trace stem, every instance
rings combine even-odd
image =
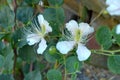
[[[64,62],[64,80],[67,80],[67,75],[66,64],[66,59],[65,58],[67,57],[63,56]]]
[[[14,18],[15,23],[14,28],[14,32],[16,29],[16,14],[17,8],[17,4],[16,0],[12,1],[15,3],[13,3],[14,7],[15,19]]]
[[[120,52],[120,49],[116,50],[102,50],[103,52],[114,53]]]
[[[107,56],[114,56],[111,54],[107,54],[99,52],[94,52],[95,54],[99,54]]]
[[[100,12],[90,23],[91,24],[98,18],[99,18],[104,11],[106,9],[102,9]]]
[[[17,50],[14,46],[13,48],[14,50],[14,59],[13,72],[14,77],[15,79],[16,69],[15,71],[17,59]],[[14,18],[15,23],[13,31],[15,31],[16,23],[16,16],[17,4],[16,0],[13,0],[14,4],[13,3],[14,7],[15,19]]]
[[[0,32],[0,34],[8,34],[5,32]]]
[[[54,8],[55,9],[60,7],[55,7],[44,5],[45,8]]]
[[[17,56],[17,51],[15,47],[14,52],[14,63],[13,68],[13,72],[14,78],[16,73],[16,68]]]
[[[57,59],[54,65],[54,69],[57,69],[59,65]]]
[[[29,71],[31,72],[33,68],[33,62],[32,64],[31,62]]]
[[[109,56],[114,56],[115,53],[120,52],[120,48],[119,50],[92,50],[90,51],[96,54],[99,54]]]

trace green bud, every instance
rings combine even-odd
[[[55,46],[51,46],[49,49],[49,53],[51,54],[55,54],[57,51]]]

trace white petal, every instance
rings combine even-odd
[[[78,48],[76,52],[78,56],[79,61],[84,61],[88,59],[91,54],[90,50],[87,49],[84,45],[80,44],[79,43]]]
[[[78,23],[74,20],[69,21],[67,24],[66,22],[66,27],[68,30],[69,31],[73,34],[71,35],[74,35],[76,30],[77,28],[78,30]]]
[[[113,0],[106,0],[106,4],[109,5],[113,3]]]
[[[120,15],[120,8],[119,3],[120,5],[120,0],[107,0],[106,3],[108,5],[107,10],[108,11],[110,15]]]
[[[38,17],[38,21],[41,27],[44,23],[44,19],[43,15],[39,14]]]
[[[49,27],[49,23],[44,19],[43,15],[39,14],[41,15],[38,15],[38,19],[40,26],[43,26],[43,24],[46,30],[46,32],[44,33],[52,32],[52,29],[50,25]]]
[[[120,14],[120,7],[117,7],[116,5],[112,5],[108,7],[107,10],[108,11],[110,15],[115,15],[119,16]]]
[[[39,5],[43,7],[44,5],[43,1],[40,0],[38,4]]]
[[[29,34],[27,37],[27,41],[29,45],[34,45],[34,44],[39,42],[40,40],[40,36],[37,34]]]
[[[44,24],[46,28],[46,33],[52,32],[52,29],[50,25],[49,27],[49,23],[45,20],[44,19]]]
[[[73,41],[60,41],[62,42],[58,42],[56,46],[56,48],[61,52],[59,53],[66,54],[74,48],[75,42]]]
[[[41,39],[41,42],[39,44],[39,48],[38,46],[37,52],[38,54],[42,54],[45,50],[47,47],[46,40],[45,39]]]
[[[94,28],[89,26],[89,24],[85,23],[81,23],[79,24],[79,28],[81,31],[83,36],[86,36],[91,33],[94,32]]]
[[[120,0],[106,0],[106,4],[108,5],[112,5],[113,4],[119,6]]]
[[[120,34],[120,24],[118,24],[116,28],[116,34]]]

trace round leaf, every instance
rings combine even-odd
[[[100,44],[102,48],[107,49],[109,49],[112,45],[112,36],[111,32],[109,28],[105,26],[101,26],[97,31],[96,35],[96,39],[99,44]]]
[[[4,57],[4,66],[3,66],[5,71],[12,71],[13,67],[13,61],[14,63],[13,59],[14,55],[13,50],[11,46],[12,45],[9,45],[5,47],[2,51],[2,53]]]
[[[4,58],[1,54],[0,56],[0,68],[3,67],[4,62]]]
[[[43,14],[45,18],[49,23],[50,21],[51,28],[52,26],[53,32],[52,31],[53,35],[57,35],[56,36],[60,35],[60,29],[64,24],[65,15],[64,14],[64,10],[61,8],[48,8],[46,9],[45,9]]]
[[[0,75],[0,80],[14,80],[13,76],[9,74],[4,74]]]
[[[108,66],[109,70],[113,72],[113,73],[120,74],[120,65],[118,63],[117,64],[115,59],[114,56],[110,56],[108,59]]]
[[[34,4],[38,4],[40,0],[24,0],[25,2],[31,5]]]
[[[24,80],[42,80],[41,75],[39,71],[31,71],[33,72],[29,72],[25,77]]]
[[[37,56],[35,52],[33,47],[26,45],[25,46],[19,49],[19,57],[25,61],[29,62],[27,63],[34,62],[36,60],[36,56]]]
[[[50,42],[47,48],[44,53],[44,56],[47,61],[51,63],[55,63],[57,59],[58,61],[61,57],[58,53],[57,55],[57,51],[53,54],[49,53],[51,52],[49,51],[52,46],[56,46],[55,45],[54,41],[51,41],[51,44]]]
[[[58,70],[52,69],[48,71],[47,74],[47,79],[50,80],[62,80],[62,75],[60,71]]]
[[[11,10],[8,6],[4,6],[0,8],[0,26],[6,29],[8,29],[14,26],[15,23],[14,22],[15,15],[13,11],[11,11]]]
[[[114,59],[116,63],[116,64],[120,65],[120,55],[116,55],[115,57],[114,55]]]
[[[12,42],[16,45],[14,46],[21,48],[25,45],[26,45],[27,41],[26,43],[26,37],[25,39],[26,36],[24,32],[24,29],[22,28],[20,28],[14,32],[12,37],[14,37],[12,39],[14,40],[11,40],[15,42]]]
[[[49,4],[53,6],[61,6],[63,4],[63,0],[48,0]]]
[[[68,73],[73,73],[80,70],[82,67],[82,62],[80,62],[76,56],[70,56],[72,57],[68,57],[66,61],[66,68]]]
[[[33,13],[34,11],[32,7],[28,7],[24,6],[26,7],[19,7],[17,10],[17,15],[16,15],[18,20],[24,22],[22,23],[27,23],[28,21],[32,19]]]

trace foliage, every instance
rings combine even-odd
[[[0,80],[19,80],[20,77],[21,79],[22,80],[62,80],[67,78],[65,77],[69,77],[73,80],[76,80],[77,75],[84,66],[83,67],[83,62],[78,60],[78,58],[76,54],[76,48],[69,52],[71,54],[62,54],[56,49],[56,45],[59,40],[60,42],[64,36],[65,40],[69,38],[72,39],[70,33],[65,28],[64,30],[65,22],[65,15],[64,10],[62,6],[64,2],[64,0],[44,0],[43,5],[39,5],[39,2],[43,0],[3,0],[5,4],[0,5]],[[120,57],[119,52],[120,54],[120,49],[116,50],[116,48],[113,48],[114,46],[118,48],[120,47],[120,34],[116,34],[116,32],[117,26],[112,29],[109,28],[109,26],[99,26],[95,33],[96,39],[96,40],[100,46],[100,49],[96,50],[91,50],[92,53],[104,55],[108,56],[108,61],[107,63],[109,70],[113,72],[113,73],[120,74]],[[36,17],[40,14],[41,14],[45,17],[44,24],[45,22],[48,26],[48,23],[52,28],[52,32],[48,33],[50,34],[45,34],[44,37],[45,38],[47,47],[43,53],[44,54],[37,54],[37,50],[39,46],[39,43],[41,43],[44,36],[37,31],[38,30],[42,31],[41,32],[41,33],[45,33],[45,29],[46,29],[45,25],[41,25],[43,26],[39,28],[39,26],[40,26],[38,17]],[[33,33],[38,33],[38,35],[43,37],[35,44],[33,45],[28,45],[27,36]],[[81,34],[78,30],[75,34],[79,33],[77,36],[77,39]],[[37,39],[35,35],[31,40],[34,40],[34,37],[36,41]],[[69,35],[66,37],[67,36],[63,34],[65,33]],[[82,43],[87,43],[83,41]],[[87,40],[85,37],[85,41]]]

